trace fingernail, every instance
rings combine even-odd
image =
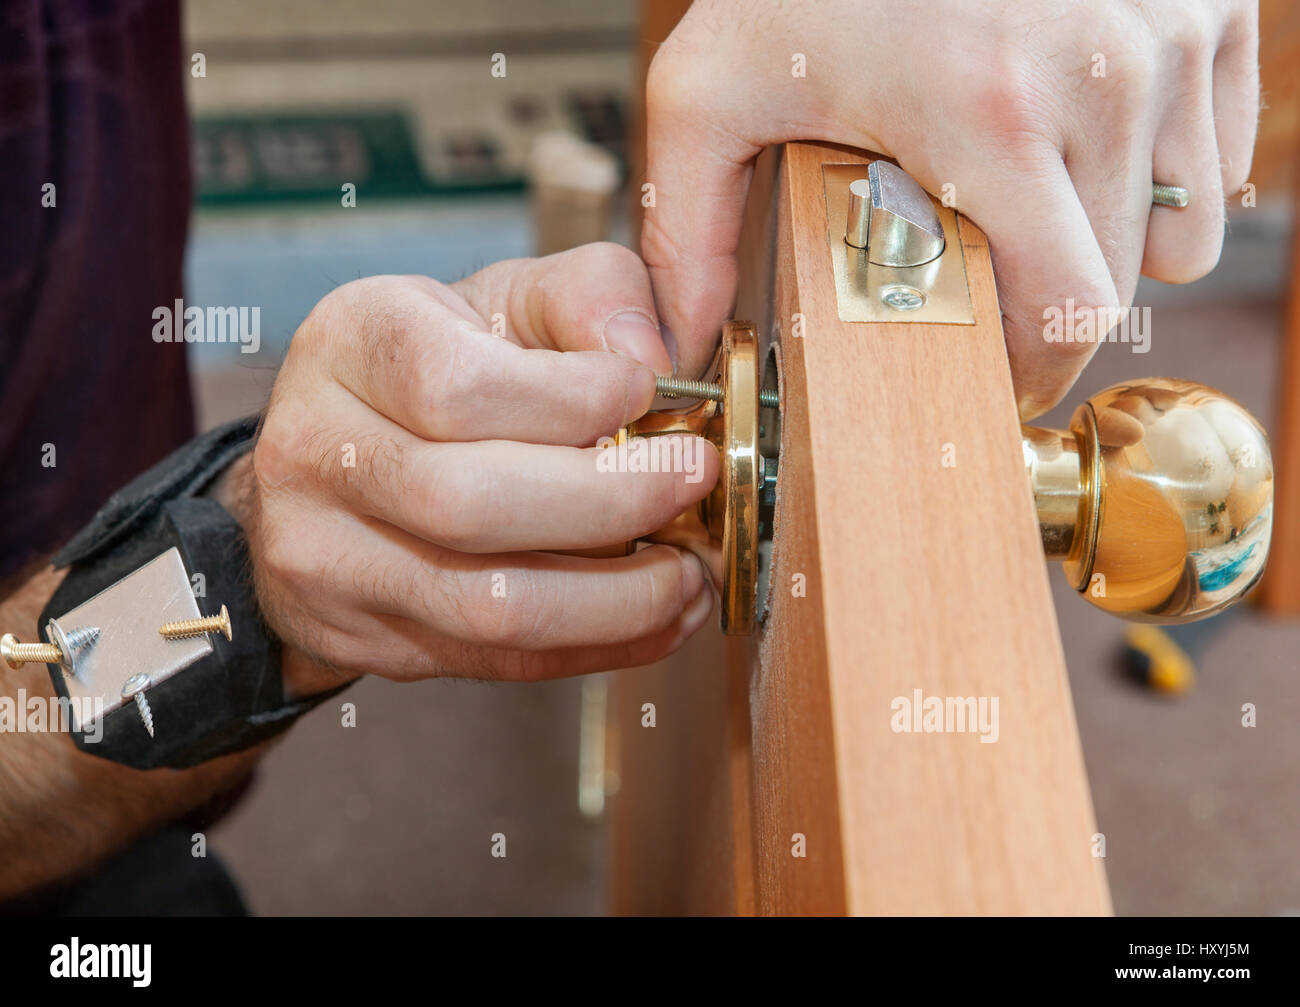
[[[680,617],[680,628],[683,639],[688,638],[701,628],[708,620],[712,612],[714,600],[712,589],[705,588]]]
[[[693,553],[683,552],[681,556],[681,561],[683,569],[683,597],[688,600],[694,599],[707,582],[707,575],[700,560]]]
[[[647,315],[634,311],[625,311],[614,316],[606,323],[603,335],[605,344],[608,349],[630,357],[652,368],[657,374],[662,372],[666,361],[671,362],[658,328]]]

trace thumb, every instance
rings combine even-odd
[[[738,276],[736,255],[753,160],[763,147],[711,124],[722,119],[722,110],[701,107],[701,98],[716,90],[716,81],[697,88],[692,82],[694,74],[678,62],[666,63],[663,49],[650,68],[646,93],[647,135],[647,169],[642,194],[644,214],[641,244],[643,257],[649,269],[665,340],[680,375],[697,377],[712,358],[721,326],[730,314],[736,295]]]

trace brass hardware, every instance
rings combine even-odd
[[[158,689],[173,675],[213,652],[213,642],[206,636],[169,641],[158,633],[158,625],[201,617],[187,570],[178,548],[172,547],[80,604],[55,616],[65,626],[99,626],[103,630],[93,649],[78,656],[75,675],[50,675],[59,695],[70,700],[75,731],[91,731],[94,720],[130,702],[121,695],[122,684],[136,673],[147,674],[151,689]],[[95,716],[82,720],[81,711],[94,708]]]
[[[0,637],[0,656],[11,669],[17,669],[27,663],[63,664],[63,655],[58,646],[46,643],[22,643],[11,632]]]
[[[74,672],[76,659],[81,652],[95,643],[100,633],[99,627],[82,627],[66,633],[55,620],[49,620],[46,633],[50,643],[21,643],[12,633],[0,637],[0,656],[11,669],[17,669],[27,663],[55,664],[70,672]]]
[[[223,604],[217,616],[204,617],[167,623],[159,628],[159,633],[169,640],[190,638],[220,632],[228,641],[232,639],[232,630],[227,607]]]
[[[1072,585],[1098,608],[1137,622],[1186,622],[1212,615],[1237,601],[1259,580],[1266,562],[1272,523],[1273,470],[1266,432],[1244,408],[1220,392],[1192,382],[1155,378],[1115,385],[1086,401],[1074,414],[1066,431],[1022,426],[1022,445],[1046,558],[1061,561]],[[718,360],[719,384],[699,383],[692,394],[708,393],[697,406],[685,412],[651,412],[625,429],[632,438],[691,433],[708,439],[719,449],[723,472],[709,496],[643,540],[685,547],[705,559],[722,594],[722,628],[729,634],[751,633],[764,606],[766,571],[771,567],[772,531],[780,437],[779,412],[760,417],[756,331],[750,322],[727,323]],[[777,402],[774,379],[762,403]]]
[[[1114,385],[1085,402],[1073,415],[1068,432],[1023,427],[1023,447],[1046,557],[1062,561],[1070,583],[1096,607],[1138,622],[1186,622],[1212,615],[1234,603],[1258,581],[1267,560],[1272,524],[1273,468],[1266,434],[1257,421],[1236,402],[1216,390],[1192,382],[1155,378]]]
[[[854,247],[846,238],[861,242],[863,213],[855,214],[857,229],[850,219],[851,186],[869,176],[877,164],[884,166],[876,172],[916,184],[891,162],[878,161],[869,166],[861,164],[825,164],[822,169],[827,212],[827,235],[835,283],[839,319],[851,322],[923,322],[973,325],[974,318],[955,210],[940,204],[916,187],[930,204],[942,234],[927,231],[928,216],[914,207],[901,214],[881,212],[880,239],[870,239],[871,250]],[[892,262],[917,261],[932,253],[935,257],[912,266],[878,264],[877,260]],[[857,195],[864,212],[872,206],[869,196]],[[879,201],[883,208],[890,202],[882,195]],[[902,204],[894,200],[895,209],[902,209]]]
[[[720,478],[708,496],[642,541],[672,544],[697,553],[709,569],[721,593],[720,621],[723,632],[735,635],[752,633],[757,620],[761,533],[770,536],[770,521],[761,523],[764,491],[770,496],[776,477],[775,459],[765,459],[760,451],[760,396],[757,331],[751,322],[731,321],[724,325],[719,353],[714,366],[716,380],[703,382],[677,382],[671,386],[683,390],[669,393],[702,398],[698,405],[684,412],[651,412],[626,427],[623,434],[631,438],[686,434],[704,437],[716,446],[723,464]],[[764,408],[775,408],[779,400],[776,388],[768,388],[761,398]]]

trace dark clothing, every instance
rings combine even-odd
[[[182,79],[188,62],[181,49],[180,12],[175,0],[0,0],[0,579],[54,548],[87,520],[113,491],[193,435],[193,414],[183,343],[154,343],[152,310],[182,296],[182,264],[191,194],[188,134]],[[42,206],[46,183],[54,184],[54,207]]]
[[[99,866],[93,876],[61,884],[0,904],[0,916],[54,916],[77,917],[123,916],[209,916],[236,917],[250,915],[238,889],[217,854],[208,848],[206,857],[193,857],[193,831],[179,823],[146,837]]]
[[[183,82],[189,56],[181,51],[179,0],[0,0],[0,580],[64,543],[119,487],[194,436],[192,404],[183,343],[155,343],[152,312],[182,296],[182,266],[191,196],[190,156]],[[176,825],[144,839],[99,867],[94,876],[67,881],[0,906],[0,913],[242,915],[246,910],[218,859],[191,856],[191,828]]]

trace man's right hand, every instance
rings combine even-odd
[[[658,528],[708,493],[718,477],[718,454],[703,439],[691,448],[700,463],[697,472],[599,472],[594,442],[647,411],[654,398],[654,373],[669,371],[647,273],[636,254],[614,245],[593,245],[541,259],[498,263],[450,287],[424,277],[374,277],[346,284],[323,299],[300,327],[279,375],[252,460],[248,506],[236,508],[248,531],[259,601],[271,626],[291,648],[346,677],[368,672],[402,680],[442,675],[533,680],[649,663],[670,653],[707,620],[713,603],[709,577],[694,555],[660,544],[617,559],[595,559],[538,551],[583,549],[629,540]]]
[[[1247,180],[1259,111],[1258,3],[1250,0],[750,0],[696,0],[654,58],[647,82],[647,179],[658,193],[645,218],[642,240],[664,322],[674,338],[681,374],[693,378],[712,357],[719,329],[737,296],[740,229],[754,159],[763,148],[790,140],[824,140],[891,155],[930,192],[943,196],[985,230],[990,241],[1011,369],[1023,420],[1042,414],[1063,397],[1099,343],[1045,340],[1046,311],[1131,305],[1140,273],[1167,282],[1187,282],[1206,274],[1219,259],[1224,227],[1223,196],[1237,194]],[[1189,188],[1193,199],[1184,211],[1152,210],[1152,179]]]

